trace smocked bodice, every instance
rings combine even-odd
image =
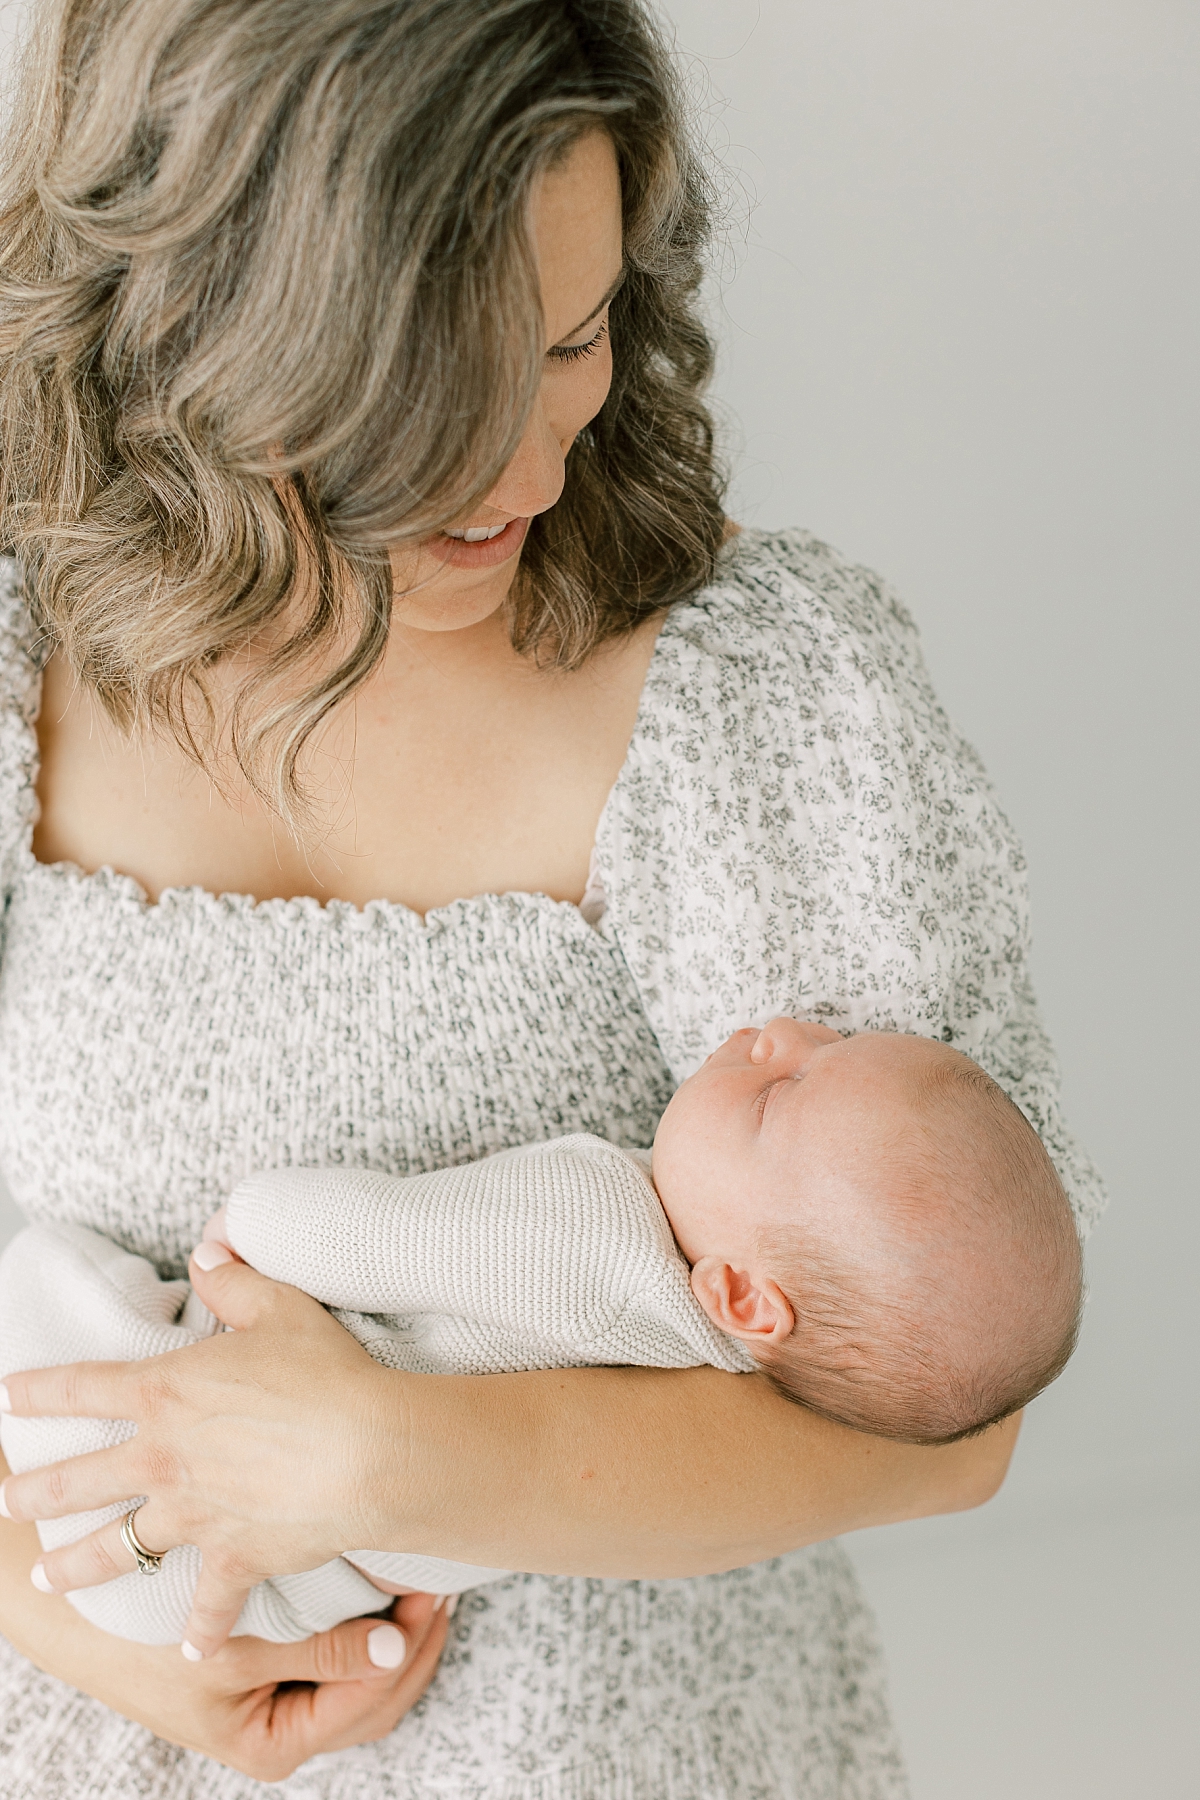
[[[165,1266],[182,1265],[202,1226],[242,1174],[264,1167],[351,1165],[404,1173],[470,1160],[507,1146],[585,1129],[629,1147],[648,1143],[673,1085],[619,951],[569,906],[538,896],[485,897],[441,908],[425,921],[399,905],[250,901],[182,889],[149,906],[132,880],[108,873],[88,877],[28,861],[12,887],[0,981],[0,1162],[15,1198],[30,1215],[86,1223]]]
[[[483,895],[418,916],[398,903],[278,902],[171,889],[152,905],[128,877],[38,864],[32,855],[39,672],[30,616],[10,562],[0,588],[0,1169],[27,1212],[90,1224],[168,1267],[179,1265],[204,1221],[241,1175],[266,1166],[354,1163],[404,1174],[575,1130],[645,1145],[672,1089],[733,1029],[787,1010],[845,1027],[909,1030],[951,1041],[990,1068],[1041,1131],[1086,1226],[1101,1202],[1100,1182],[1060,1117],[1057,1069],[1027,985],[1028,907],[1021,851],[975,755],[951,727],[930,689],[910,617],[880,582],[802,534],[747,534],[725,553],[722,580],[670,614],[656,642],[628,755],[600,819],[593,865],[608,905],[596,927],[574,906],[531,894]]]
[[[582,1129],[630,1146],[647,1143],[669,1093],[730,1030],[780,1012],[938,1036],[979,1057],[1043,1133],[1085,1227],[1101,1204],[1101,1184],[1060,1116],[1057,1070],[1028,986],[1028,915],[1021,852],[981,768],[931,695],[910,618],[878,580],[802,533],[750,533],[724,552],[717,582],[671,612],[656,643],[628,756],[599,824],[594,866],[607,908],[595,927],[576,908],[534,895],[481,896],[418,918],[404,907],[249,901],[181,889],[150,905],[128,878],[38,866],[32,857],[38,677],[31,627],[12,564],[0,580],[0,1166],[27,1212],[86,1222],[173,1270],[231,1184],[254,1167],[347,1163],[408,1172]],[[285,1785],[296,1800],[678,1800],[758,1793],[776,1800],[900,1800],[905,1788],[883,1700],[878,1652],[845,1556],[828,1544],[723,1576],[636,1583],[519,1575],[467,1598],[430,1693],[387,1741],[311,1763]],[[160,1800],[255,1800],[256,1786],[70,1693],[0,1643],[0,1788],[25,1800],[121,1800],[134,1790]]]

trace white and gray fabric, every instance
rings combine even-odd
[[[671,1091],[730,1029],[782,1011],[839,1025],[919,1030],[961,1045],[999,1079],[1041,1131],[1085,1229],[1103,1203],[1099,1179],[1062,1124],[1056,1067],[1029,992],[1026,887],[1021,851],[977,760],[933,699],[911,620],[880,581],[804,533],[745,532],[725,548],[714,583],[669,612],[653,653],[628,754],[599,822],[596,856],[604,913],[525,893],[474,896],[419,916],[403,905],[268,901],[175,889],[152,904],[127,876],[37,864],[32,853],[39,683],[36,636],[10,564],[0,603],[0,1170],[29,1218],[84,1224],[177,1277],[205,1222],[244,1176],[265,1169],[338,1166],[409,1175],[581,1130],[626,1147],[648,1144]],[[273,1791],[298,1800],[899,1800],[906,1792],[873,1624],[845,1552],[829,1543],[724,1574],[667,1582],[517,1575],[465,1595],[437,1676],[421,1703],[384,1742],[318,1759]],[[111,1713],[0,1646],[0,1789],[8,1800],[259,1800],[260,1787]]]
[[[687,1367],[707,1363],[736,1374],[756,1367],[743,1346],[716,1330],[692,1294],[684,1263],[641,1158],[584,1133],[460,1166],[401,1178],[369,1170],[266,1170],[239,1183],[227,1206],[228,1241],[256,1269],[322,1300],[376,1360],[393,1369],[427,1373],[479,1374],[595,1364]],[[47,1221],[20,1232],[0,1257],[0,1367],[5,1371],[88,1360],[133,1360],[168,1352],[206,1336],[217,1325],[184,1280],[161,1281],[151,1263],[81,1226]],[[254,1587],[234,1633],[294,1642],[385,1604],[359,1567],[400,1586],[442,1593],[463,1592],[511,1573],[400,1551],[356,1550],[313,1571],[275,1578]],[[201,1562],[194,1545],[168,1549],[152,1578],[136,1572],[68,1596],[85,1618],[110,1633],[149,1644],[181,1642]],[[0,1417],[0,1448],[14,1473],[112,1446],[131,1435],[128,1423],[87,1419],[28,1419]],[[38,1524],[47,1550],[75,1541],[129,1510],[126,1504]]]
[[[0,1360],[9,1369],[87,1360],[128,1360],[162,1354],[196,1341],[216,1325],[183,1281],[161,1282],[152,1265],[84,1227],[48,1221],[17,1234],[0,1261]],[[187,1545],[168,1549],[158,1573],[148,1577],[135,1570],[104,1585],[75,1591],[68,1598],[81,1614],[104,1631],[151,1645],[182,1641],[200,1568],[200,1551]],[[340,1558],[321,1569],[258,1584],[244,1607],[235,1632],[279,1642],[298,1641],[348,1618],[381,1610],[386,1598],[362,1575]],[[108,1448],[130,1436],[134,1428],[126,1422],[78,1418],[23,1419],[6,1416],[0,1426],[0,1445],[10,1468],[17,1473],[68,1457]],[[38,1524],[43,1549],[58,1549],[128,1512],[130,1501]]]

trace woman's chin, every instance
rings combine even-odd
[[[394,568],[395,581],[394,622],[407,628],[431,632],[451,632],[482,624],[503,608],[520,560],[517,554],[491,569],[478,571],[474,577],[423,552],[418,570]]]
[[[471,596],[457,602],[448,595],[445,602],[434,601],[432,596],[401,596],[396,602],[393,616],[396,624],[414,630],[436,633],[444,633],[468,629],[481,624],[491,618],[503,607],[507,594],[507,583],[502,590],[484,595]]]

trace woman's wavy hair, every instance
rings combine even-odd
[[[297,759],[316,728],[379,662],[393,605],[388,547],[429,535],[481,501],[516,449],[542,373],[543,325],[528,211],[533,178],[597,126],[612,134],[622,179],[627,277],[610,313],[616,373],[606,405],[570,451],[562,500],[532,523],[512,599],[512,641],[519,651],[565,668],[709,579],[724,525],[710,419],[701,400],[713,354],[696,309],[709,199],[668,54],[638,0],[41,0],[21,66],[0,173],[0,537],[24,563],[40,625],[122,728],[165,727],[210,770],[223,732],[250,786],[294,824],[307,810]],[[267,644],[219,708],[214,673]]]

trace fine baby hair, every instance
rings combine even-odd
[[[994,1080],[968,1058],[943,1046],[909,1039],[921,1052],[908,1060],[906,1116],[898,1123],[889,1112],[875,1136],[873,1168],[856,1164],[845,1177],[855,1200],[855,1231],[831,1232],[812,1218],[791,1242],[768,1229],[768,1253],[797,1318],[790,1337],[758,1355],[760,1365],[777,1390],[819,1413],[873,1433],[923,1444],[949,1443],[977,1432],[1022,1408],[1061,1373],[1077,1340],[1082,1299],[1079,1245],[1065,1194],[1050,1159],[1030,1123]]]

